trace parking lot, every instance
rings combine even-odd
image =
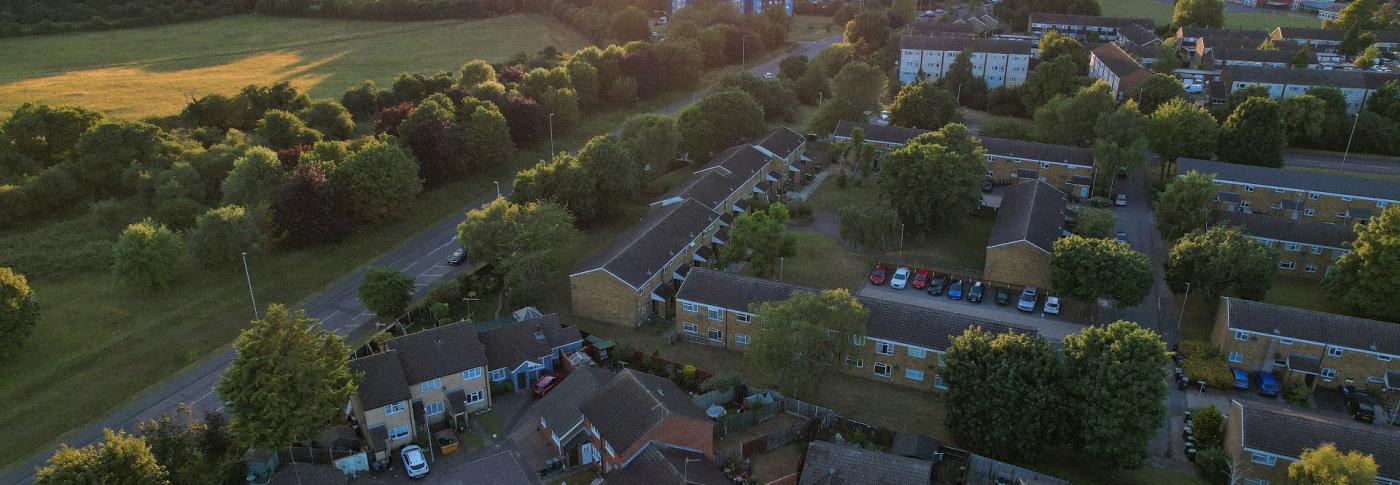
[[[1019,289],[1010,294],[1010,304],[1001,306],[994,303],[995,292],[989,287],[981,303],[973,303],[966,301],[965,297],[961,300],[950,300],[946,295],[934,296],[921,289],[910,287],[901,290],[892,288],[887,285],[872,285],[867,282],[860,291],[859,296],[907,304],[1013,324],[1036,329],[1041,335],[1053,341],[1060,341],[1067,335],[1075,333],[1084,328],[1085,324],[1071,321],[1059,315],[1047,315],[1042,312],[1044,299],[1043,294],[1038,300],[1035,312],[1023,312],[1016,309],[1016,300],[1019,296]]]

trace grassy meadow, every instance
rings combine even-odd
[[[567,51],[588,45],[584,37],[554,19],[538,15],[515,15],[471,21],[391,22],[289,18],[243,15],[204,21],[137,29],[0,39],[0,99],[0,119],[25,102],[78,104],[128,118],[175,114],[193,97],[214,93],[232,94],[245,85],[288,81],[314,98],[337,97],[346,89],[369,79],[387,88],[400,71],[429,72],[455,68],[474,58],[501,61],[521,52],[534,52],[549,45]]]
[[[1319,27],[1321,21],[1314,15],[1285,11],[1267,11],[1262,9],[1251,12],[1230,12],[1227,7],[1224,28],[1256,30],[1272,30],[1278,26],[1299,27]],[[1157,0],[1099,0],[1103,16],[1139,17],[1152,19],[1158,26],[1170,25],[1174,4]]]

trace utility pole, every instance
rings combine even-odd
[[[1341,169],[1344,170],[1349,154],[1349,150],[1353,140],[1359,119],[1359,110],[1358,113],[1354,114],[1354,120],[1353,124],[1344,153],[1342,161]]]
[[[902,262],[902,249],[903,243],[904,223],[900,223],[899,246],[899,256]]]
[[[245,278],[247,282],[250,298],[254,314],[256,320],[260,319],[254,294],[253,286],[247,260],[247,253],[242,251],[241,257],[245,273]]]

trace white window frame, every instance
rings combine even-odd
[[[425,392],[436,389],[440,389],[442,386],[442,378],[435,378],[430,380],[420,383],[420,391]]]
[[[1314,192],[1309,192],[1308,196],[1310,200],[1315,200],[1319,198],[1319,194]]]
[[[710,307],[707,312],[707,316],[710,320],[719,321],[723,321],[725,311],[722,309]]]
[[[695,313],[698,312],[698,307],[695,303],[687,302],[682,302],[682,309],[687,312]]]
[[[1301,246],[1299,243],[1289,242],[1284,242],[1284,246],[1285,250],[1292,251],[1301,251]]]
[[[1379,376],[1367,376],[1367,382],[1374,384],[1384,384],[1384,379]]]
[[[1243,186],[1243,191],[1246,192],[1253,192],[1255,188],[1254,186],[1250,185],[1247,185]]]
[[[722,329],[711,328],[707,328],[707,338],[711,340],[718,341],[723,341],[723,335],[724,333]]]
[[[1306,264],[1304,268],[1304,271],[1308,273],[1315,273],[1317,269],[1315,264]]]
[[[745,334],[735,332],[735,341],[737,344],[746,345],[750,343],[749,337]]]
[[[926,357],[927,351],[921,348],[910,346],[907,351],[909,357],[915,358],[922,359]]]
[[[906,368],[904,375],[906,379],[920,381],[924,381],[924,371],[918,370],[911,368]]]
[[[1391,361],[1392,359],[1393,358],[1387,355],[1382,355],[1378,354],[1376,357],[1378,361],[1387,362]]]
[[[502,368],[503,369],[494,369],[489,372],[490,380],[494,382],[498,382],[506,380],[508,377],[506,369]]]
[[[695,323],[683,322],[683,332],[693,334],[698,334],[698,327]]]
[[[1239,363],[1243,361],[1244,355],[1240,352],[1230,352],[1229,357],[1229,362],[1235,363]]]
[[[1257,464],[1272,467],[1276,465],[1276,457],[1262,453],[1254,452],[1251,457],[1251,462]]]
[[[1311,245],[1310,250],[1312,254],[1318,255],[1322,254],[1322,248],[1319,246],[1312,246]]]
[[[893,355],[894,349],[894,345],[888,342],[878,341],[876,343],[876,352],[883,355]]]
[[[1248,333],[1243,331],[1236,331],[1235,334],[1234,339],[1238,341],[1248,341]]]
[[[1294,344],[1294,340],[1286,338],[1280,338],[1278,342],[1282,345],[1286,345],[1290,346]]]
[[[405,410],[406,406],[406,401],[399,401],[401,402],[392,403],[384,406],[384,413],[386,416],[396,414]]]
[[[873,367],[874,374],[879,377],[888,378],[892,377],[892,371],[893,367],[888,364],[876,362]],[[883,373],[879,370],[883,367],[884,371]]]
[[[445,401],[439,401],[430,403],[425,406],[425,416],[431,417],[444,412],[445,410]]]
[[[1279,268],[1286,270],[1292,270],[1296,269],[1296,262],[1292,261],[1284,260],[1279,260]]]
[[[1269,485],[1269,482],[1267,480],[1256,478],[1248,477],[1243,479],[1243,485]]]
[[[1336,369],[1330,368],[1324,368],[1321,373],[1322,377],[1326,379],[1330,380],[1335,378],[1337,373]]]
[[[481,376],[482,372],[480,367],[469,369],[463,372],[463,380],[471,380],[479,378]]]
[[[468,393],[465,395],[464,404],[470,405],[479,402],[483,401],[485,399],[484,390],[478,390],[471,393]]]
[[[946,384],[941,375],[935,374],[933,381],[933,387],[936,389],[946,390],[948,388]]]
[[[859,368],[863,368],[863,359],[857,358],[849,355],[846,359],[846,365],[850,367]]]
[[[395,441],[410,436],[410,429],[408,425],[403,425],[392,428],[388,432],[388,441]]]
[[[1341,357],[1344,353],[1344,349],[1340,347],[1336,346],[1329,346],[1327,349],[1327,355],[1331,357]]]
[[[750,314],[744,313],[735,312],[736,317],[736,321],[743,324],[748,324],[752,322],[752,317]]]

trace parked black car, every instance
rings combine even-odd
[[[465,258],[465,253],[464,249],[459,248],[449,257],[447,261],[449,265],[454,266],[460,265],[464,262]]]
[[[982,281],[978,281],[973,283],[967,297],[967,301],[974,303],[980,303],[982,300],[984,292],[984,285]]]
[[[935,275],[927,288],[928,295],[938,296],[942,295],[946,288],[948,281],[948,277],[941,275]]]
[[[1375,399],[1363,390],[1355,388],[1352,386],[1342,386],[1342,393],[1347,403],[1348,413],[1357,421],[1368,423],[1372,423],[1377,413],[1377,405]]]

